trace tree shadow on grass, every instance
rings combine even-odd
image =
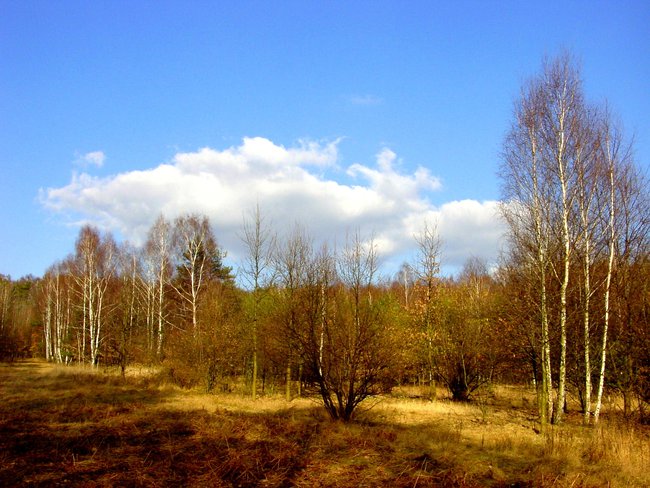
[[[0,403],[0,486],[28,485],[41,486],[71,485],[96,486],[256,486],[264,480],[271,486],[289,486],[296,473],[304,468],[305,448],[318,430],[318,418],[306,416],[312,421],[293,421],[291,411],[268,414],[248,414],[219,411],[212,413],[202,410],[183,411],[164,407],[165,401],[174,391],[151,387],[143,387],[100,375],[56,372],[27,364],[0,369],[0,387],[5,401]]]

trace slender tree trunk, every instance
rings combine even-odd
[[[318,363],[318,369],[319,377],[323,377],[323,368],[322,370],[323,359],[324,343],[326,323],[326,316],[327,304],[326,299],[325,286],[324,282],[320,285],[321,303],[320,328],[319,346]]]
[[[286,384],[285,397],[287,402],[291,402],[291,362],[289,361],[287,362],[286,373]]]
[[[147,342],[149,357],[153,357],[153,354],[156,347],[155,332],[156,313],[155,304],[155,292],[148,282],[146,288],[146,304],[147,316],[146,320],[147,326],[147,332],[148,342]]]
[[[150,289],[152,305],[152,323],[151,327],[152,347],[152,352],[155,343],[156,356],[158,361],[162,360],[163,354],[163,349],[166,333],[165,329],[166,325],[165,314],[165,286],[167,282],[167,275],[172,239],[169,222],[161,215],[160,215],[149,232],[146,246],[147,254],[150,258],[153,282],[154,282]],[[157,331],[155,324],[157,320]]]
[[[583,180],[581,193],[581,217],[583,228],[583,249],[584,253],[583,262],[584,295],[583,306],[583,326],[584,348],[584,363],[585,373],[584,380],[585,384],[583,413],[584,419],[584,423],[589,423],[591,412],[591,395],[592,391],[590,350],[591,346],[590,341],[590,309],[591,287],[591,235],[589,227],[589,218],[588,214],[589,206],[584,189],[584,182]]]
[[[100,339],[102,324],[102,311],[103,295],[98,285],[97,296],[97,300],[95,316],[93,322],[93,333],[91,339],[91,363],[93,367],[97,367],[99,360],[99,351]]]
[[[95,333],[95,317],[94,302],[95,298],[94,293],[94,285],[92,279],[92,273],[89,272],[88,277],[88,322],[90,345],[91,364],[95,365],[94,364],[93,349]],[[85,347],[85,341],[84,343],[84,349]]]
[[[190,272],[191,286],[191,300],[192,320],[193,332],[195,339],[198,331],[197,316],[197,290],[196,286],[197,284],[195,278],[196,261],[193,256],[192,261],[192,267]]]
[[[164,339],[164,315],[163,317],[164,303],[164,256],[161,256],[160,266],[158,278],[158,305],[157,309],[158,329],[157,356],[159,360],[162,358],[162,351]]]
[[[570,267],[570,247],[569,214],[568,178],[565,165],[565,129],[564,125],[566,114],[564,108],[560,115],[560,129],[557,158],[558,172],[562,198],[561,206],[562,214],[562,223],[563,265],[562,280],[560,290],[560,354],[558,388],[555,408],[553,414],[553,424],[561,422],[566,399],[566,362],[567,340],[567,291],[569,283]]]
[[[545,273],[542,273],[542,279],[544,283],[541,288],[541,316],[542,344],[541,363],[542,375],[541,396],[539,401],[541,410],[540,415],[541,423],[543,428],[549,423],[553,413],[552,376],[550,350],[549,326],[548,317],[545,279],[546,279]]]
[[[55,327],[54,348],[54,355],[58,363],[63,363],[62,346],[64,338],[63,333],[64,322],[63,307],[63,300],[60,280],[60,276],[57,272],[55,284]]]
[[[593,419],[594,423],[598,422],[602,404],[602,397],[604,389],[606,362],[606,355],[610,310],[610,297],[611,281],[613,270],[616,238],[615,223],[615,190],[613,157],[609,164],[609,188],[610,192],[609,211],[609,254],[604,296],[604,318],[602,338],[599,379],[596,404]],[[610,152],[608,146],[608,157]]]
[[[255,400],[257,395],[257,387],[258,365],[258,354],[257,347],[258,349],[257,328],[257,319],[254,319],[253,332],[253,359],[252,357],[253,366],[251,387],[252,393],[252,399]]]
[[[83,306],[82,331],[80,347],[79,359],[79,363],[85,362],[86,354],[86,332],[88,321],[88,285],[86,280],[84,279],[82,286],[83,286]]]
[[[543,213],[538,176],[539,170],[537,156],[537,141],[534,127],[530,127],[529,134],[531,147],[532,179],[532,197],[533,201],[532,210],[536,249],[536,264],[539,277],[540,308],[541,344],[541,387],[538,401],[542,430],[550,422],[553,412],[553,392],[550,346],[549,323],[547,299],[547,244],[548,236],[544,231]]]
[[[591,287],[590,286],[590,270],[589,245],[587,242],[585,250],[584,275],[585,282],[584,286],[585,290],[583,317],[584,339],[585,389],[584,398],[584,422],[588,424],[591,413],[591,393],[592,387],[591,380],[590,343],[590,318],[589,314]]]
[[[250,220],[245,218],[243,225],[243,233],[240,237],[248,251],[248,255],[242,270],[244,275],[252,286],[252,311],[253,369],[251,386],[253,401],[257,395],[259,347],[259,318],[261,306],[266,291],[261,287],[269,285],[272,279],[269,270],[274,244],[274,239],[266,225],[260,211],[259,205],[256,205],[255,209],[250,216]]]
[[[52,359],[52,342],[51,338],[52,324],[52,300],[51,296],[52,292],[51,278],[49,278],[46,285],[46,306],[44,316],[44,328],[43,330],[44,334],[45,348],[46,360],[49,361]]]
[[[66,304],[66,310],[64,330],[64,337],[68,337],[70,330],[71,316],[71,312],[72,308],[70,292],[69,287],[67,291]],[[73,359],[69,356],[66,356],[66,364]]]

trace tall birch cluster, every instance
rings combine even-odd
[[[643,191],[640,187],[625,189],[621,186],[623,175],[632,171],[631,153],[608,111],[585,100],[579,68],[569,54],[544,62],[541,73],[524,85],[515,107],[512,125],[504,143],[500,176],[502,180],[504,200],[501,210],[509,228],[510,261],[516,263],[517,273],[527,275],[537,330],[532,333],[535,380],[538,388],[539,412],[543,424],[560,422],[565,411],[569,369],[581,370],[582,381],[575,381],[583,406],[585,421],[598,422],[607,367],[608,331],[612,314],[611,299],[613,275],[619,265],[622,216],[632,203],[633,193]],[[580,359],[568,356],[578,349],[583,350]]]

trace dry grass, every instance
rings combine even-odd
[[[155,371],[134,367],[124,380],[114,372],[76,367],[57,367],[41,362],[28,362],[0,366],[0,486],[28,485],[117,486],[410,486],[650,486],[650,448],[648,428],[617,422],[611,414],[599,428],[582,428],[578,414],[544,435],[537,434],[531,392],[503,386],[474,404],[462,405],[443,399],[432,402],[407,396],[385,398],[359,414],[356,422],[348,424],[328,420],[316,402],[299,398],[288,404],[281,397],[263,397],[255,401],[232,394],[208,395],[180,390],[158,380]]]

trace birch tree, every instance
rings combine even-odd
[[[543,162],[548,166],[554,189],[554,197],[551,201],[552,216],[561,228],[559,239],[560,249],[559,266],[553,270],[560,283],[559,308],[560,353],[559,358],[557,395],[552,417],[553,423],[560,423],[566,399],[566,372],[567,330],[567,293],[569,285],[572,256],[572,232],[570,218],[575,192],[576,165],[583,156],[584,118],[585,106],[583,100],[580,76],[574,62],[569,55],[565,55],[545,63],[541,80],[544,97],[544,109],[541,113],[541,134]]]
[[[620,268],[619,277],[623,282],[618,299],[626,305],[621,308],[629,310],[636,306],[633,294],[629,292],[633,277],[628,273],[634,260],[642,263],[648,259],[648,233],[649,221],[648,192],[643,177],[634,166],[631,143],[626,145],[620,125],[615,122],[607,106],[600,121],[599,132],[599,158],[601,162],[602,208],[602,232],[606,243],[607,257],[606,272],[603,289],[603,321],[599,355],[598,381],[596,403],[593,412],[593,422],[597,423],[600,417],[605,381],[610,324],[612,316],[612,289],[616,268]],[[620,312],[621,318],[630,314]],[[626,322],[625,327],[633,325]],[[644,282],[648,282],[647,275]]]
[[[540,400],[540,415],[543,424],[550,420],[555,424],[561,421],[566,398],[567,315],[568,307],[567,303],[575,230],[572,214],[576,191],[576,169],[585,155],[584,134],[585,108],[579,71],[570,55],[565,55],[544,62],[541,74],[529,82],[515,108],[515,120],[504,145],[503,162],[501,172],[507,204],[503,207],[506,220],[509,224],[511,244],[526,249],[535,264],[540,296],[539,312],[542,334],[542,396]],[[546,282],[548,277],[556,278],[559,288],[556,305],[557,317],[553,321],[559,335],[558,345],[558,384],[554,405],[552,399],[551,350],[549,330],[551,323]]]
[[[575,305],[580,313],[582,341],[575,339],[572,349],[577,354],[582,343],[584,398],[584,421],[588,423],[592,414],[596,423],[601,409],[609,345],[609,333],[612,317],[612,284],[617,271],[623,295],[617,297],[624,309],[634,308],[630,300],[622,296],[629,292],[630,277],[624,276],[627,256],[647,257],[647,246],[639,245],[647,236],[643,222],[647,220],[639,202],[644,201],[642,186],[633,184],[635,171],[630,162],[630,146],[623,145],[620,131],[612,122],[610,112],[597,110],[584,99],[579,71],[568,54],[544,63],[542,72],[526,85],[516,106],[513,125],[504,143],[501,171],[505,201],[501,209],[509,227],[510,251],[512,261],[534,270],[529,279],[536,284],[538,295],[536,310],[541,330],[542,385],[540,391],[540,417],[543,424],[560,422],[566,402],[568,309]],[[598,346],[598,387],[595,407],[592,411],[593,363],[592,353]],[[556,374],[551,374],[552,359],[556,362]],[[592,333],[598,326],[602,332],[599,336]],[[553,389],[552,380],[557,377],[557,390]],[[602,291],[594,305],[592,298]]]
[[[193,214],[178,217],[174,223],[174,235],[177,275],[174,287],[183,304],[188,308],[190,317],[193,334],[197,335],[199,331],[198,316],[200,296],[209,277],[221,263],[219,251],[207,217]]]
[[[154,323],[156,327],[156,353],[159,360],[162,356],[166,325],[168,321],[166,307],[166,295],[165,291],[170,282],[172,271],[171,267],[172,237],[171,223],[161,214],[149,231],[144,248],[145,252],[145,281],[146,285],[145,292],[145,299],[148,311],[149,343],[153,347],[154,337]]]
[[[68,339],[71,319],[72,303],[72,292],[70,282],[65,263],[55,263],[46,272],[41,283],[44,293],[45,306],[43,323],[46,360],[61,363],[67,362],[70,357],[68,351],[69,346]]]
[[[538,296],[536,313],[540,326],[540,364],[541,381],[537,387],[539,412],[542,426],[546,425],[551,419],[553,408],[547,280],[550,266],[549,250],[551,237],[549,216],[550,196],[549,182],[540,151],[540,113],[543,109],[543,94],[538,84],[530,81],[522,90],[521,96],[515,107],[513,124],[505,140],[500,175],[503,185],[504,204],[500,208],[509,228],[509,242],[512,253],[520,259],[520,266],[531,268],[530,278],[534,283]]]
[[[115,270],[116,244],[110,234],[101,235],[96,228],[86,225],[81,229],[76,244],[76,255],[77,281],[81,290],[82,304],[82,325],[80,349],[79,354],[81,362],[86,356],[86,338],[88,339],[89,349],[89,361],[93,366],[97,366],[103,339],[103,331],[106,300],[106,292]]]
[[[589,183],[588,168],[582,168],[578,176],[579,194],[578,198],[581,241],[580,247],[582,264],[583,294],[582,303],[583,331],[584,363],[584,421],[589,422],[591,403],[591,358],[590,354],[591,344],[591,330],[590,309],[592,290],[591,284],[592,278],[591,274],[594,232],[592,214],[593,192]]]

